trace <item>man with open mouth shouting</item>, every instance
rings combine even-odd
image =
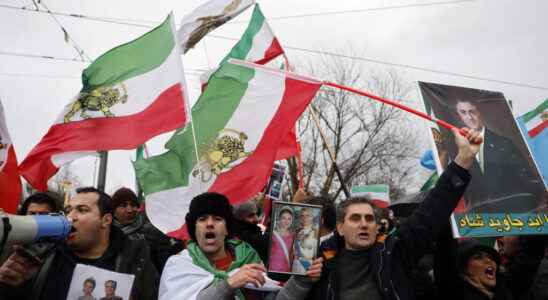
[[[278,299],[287,299],[289,293],[295,295],[296,286],[290,282],[282,288],[274,281],[266,277],[266,270],[257,253],[250,245],[242,241],[231,239],[233,218],[231,205],[225,196],[217,193],[203,193],[192,200],[185,220],[191,240],[182,252],[169,258],[164,268],[160,283],[159,300],[174,299],[250,299],[259,296],[254,290],[265,292],[282,290],[278,293]],[[307,274],[310,281],[319,280],[321,273],[321,259],[316,259]]]
[[[66,299],[77,264],[89,265],[105,270],[134,275],[134,283],[131,292],[132,299],[152,300],[157,298],[158,284],[159,277],[158,272],[150,260],[150,250],[145,241],[135,240],[129,240],[120,229],[112,225],[112,210],[110,206],[111,197],[105,193],[93,187],[84,187],[76,190],[76,195],[70,199],[65,207],[66,216],[72,221],[72,227],[66,241],[57,245],[48,253],[43,261],[37,262],[18,252],[14,253],[0,268],[0,299]]]

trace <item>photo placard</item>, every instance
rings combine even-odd
[[[312,264],[313,260],[317,257],[319,245],[319,235],[322,206],[275,201],[273,202],[271,218],[272,222],[269,245],[268,272],[275,273],[305,275],[307,270]]]
[[[129,299],[135,275],[115,272],[88,265],[80,264],[76,264],[67,297],[67,300],[127,300]]]

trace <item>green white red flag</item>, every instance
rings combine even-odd
[[[378,206],[384,208],[388,207],[390,205],[389,190],[389,186],[385,184],[373,184],[375,185],[352,186],[351,191],[351,195],[354,197],[365,197],[371,200]]]
[[[141,185],[146,195],[146,213],[154,225],[164,232],[173,235],[182,227],[191,199],[196,195],[206,191],[218,192],[227,196],[233,204],[247,200],[259,192],[267,182],[280,145],[292,129],[296,121],[315,95],[322,83],[313,80],[301,78],[291,74],[249,65],[235,64],[229,62],[224,64],[210,79],[208,86],[192,110],[192,123],[175,133],[166,146],[170,151],[160,155],[136,161],[134,166]],[[194,130],[196,145],[192,134]]]
[[[189,14],[183,17],[180,28],[177,33],[179,43],[184,53],[195,46],[205,35],[227,22],[238,15],[256,2],[253,0],[211,0],[197,8]]]
[[[17,167],[17,160],[14,148],[8,131],[2,102],[0,100],[0,208],[8,213],[15,214],[20,200],[22,189],[19,173]]]
[[[527,130],[527,133],[530,138],[534,138],[540,134],[544,129],[548,128],[548,99],[547,99],[533,110],[527,113],[520,117],[521,120],[524,124]]]
[[[84,154],[117,149],[134,149],[156,135],[182,127],[187,121],[187,106],[183,95],[184,75],[179,49],[176,45],[173,17],[170,15],[162,24],[137,39],[108,51],[97,59],[83,71],[82,78],[83,88],[74,100],[68,104],[46,134],[20,165],[19,169],[21,173],[32,186],[42,191],[47,190],[47,180],[56,173],[60,165]]]
[[[265,18],[260,8],[259,4],[256,4],[251,17],[249,24],[241,38],[231,50],[223,59],[220,64],[221,65],[231,59],[237,59],[252,62],[259,64],[266,64],[280,55],[284,54],[284,51]],[[214,69],[204,73],[200,78],[203,87],[207,84],[209,77],[217,70]]]

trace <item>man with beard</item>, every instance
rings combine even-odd
[[[186,249],[180,253],[169,258],[166,264],[161,278],[159,296],[159,300],[178,299],[192,300],[221,299],[251,299],[260,296],[250,289],[257,289],[265,291],[267,286],[271,288],[276,288],[265,275],[266,270],[257,253],[250,245],[242,241],[232,239],[232,208],[226,196],[216,193],[204,193],[195,197],[192,201],[185,219],[188,231],[191,238]],[[317,259],[307,272],[310,280],[318,280],[321,274],[321,259]],[[295,286],[289,282],[278,295],[287,296]]]
[[[112,271],[135,275],[134,285],[131,294],[133,299],[156,299],[158,286],[158,273],[151,261],[148,247],[144,241],[132,241],[127,239],[120,230],[112,226],[112,211],[110,207],[110,198],[107,194],[92,187],[76,189],[77,195],[71,199],[65,208],[66,215],[72,222],[72,229],[65,243],[57,245],[40,264],[16,252],[0,268],[0,299],[66,299],[76,264],[85,264]]]

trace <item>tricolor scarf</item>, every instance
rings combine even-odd
[[[237,240],[231,240],[227,240],[227,246],[234,252],[234,258],[227,271],[219,270],[215,268],[207,258],[196,242],[192,241],[188,242],[187,248],[194,264],[200,267],[210,273],[214,275],[213,284],[217,284],[222,281],[228,279],[230,271],[240,268],[246,264],[255,263],[261,263],[261,260],[257,252],[247,243]],[[245,299],[240,289],[238,289],[235,295],[237,299],[243,300]]]

